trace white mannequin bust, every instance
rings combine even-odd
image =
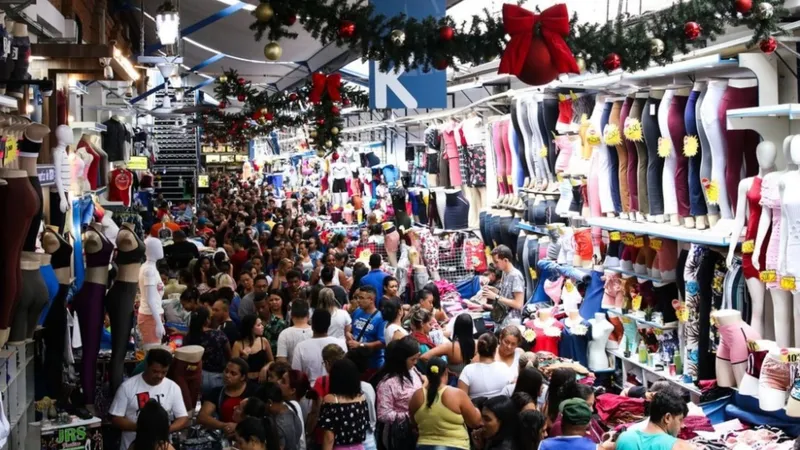
[[[758,391],[759,407],[765,411],[776,411],[783,410],[786,405],[789,394],[787,390],[773,388],[767,383],[763,381],[767,372],[762,367],[762,371],[760,375],[760,379]],[[772,360],[770,364],[775,363],[783,366],[789,364],[781,362],[781,357],[782,347],[776,347],[769,351],[764,360],[764,365],[768,364],[768,360]],[[789,352],[800,352],[800,349],[792,348],[788,348]]]
[[[57,140],[57,144],[52,150],[52,155],[55,172],[55,184],[60,201],[59,207],[62,213],[65,213],[68,208],[68,200],[66,196],[67,187],[64,182],[63,177],[63,171],[67,163],[66,150],[67,146],[73,145],[74,141],[74,136],[72,131],[68,125],[61,125],[56,128],[55,133]]]
[[[165,332],[163,324],[161,320],[161,314],[163,314],[162,301],[164,290],[164,286],[156,265],[158,260],[163,259],[164,256],[163,245],[160,239],[149,237],[145,240],[145,246],[146,262],[141,266],[139,274],[139,289],[145,300],[140,302],[139,313],[139,324],[140,328],[144,325],[142,321],[142,316],[151,316],[155,327],[155,330],[143,330],[143,334],[154,335],[160,340],[163,336]],[[151,344],[155,342],[144,342],[144,344]]]
[[[606,347],[610,335],[614,327],[606,318],[605,314],[601,312],[595,314],[594,318],[589,320],[592,327],[592,334],[591,339],[588,344],[588,362],[590,370],[606,370],[610,368],[609,359],[606,353]]]
[[[780,248],[778,266],[778,272],[781,277],[800,277],[800,263],[794,252],[800,239],[796,231],[791,230],[800,218],[794,212],[800,204],[800,192],[798,188],[800,184],[800,169],[795,169],[787,172],[780,180],[778,184],[782,208],[781,213]],[[800,311],[798,308],[800,300],[800,293],[789,292],[793,294],[793,314],[795,319],[792,341],[796,346],[800,335]],[[796,167],[800,166],[800,136],[792,140],[788,162]]]

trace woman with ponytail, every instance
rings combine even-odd
[[[419,434],[417,442],[417,450],[432,450],[453,449],[470,450],[470,443],[467,428],[478,428],[481,423],[481,414],[464,391],[451,387],[447,384],[449,373],[446,362],[442,358],[434,357],[428,363],[426,372],[428,383],[414,393],[409,403],[409,410],[411,418],[417,425]]]

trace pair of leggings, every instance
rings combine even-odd
[[[481,211],[479,214],[479,228],[483,242],[489,247],[491,241],[488,236],[489,236],[487,232],[488,226],[488,213],[485,211]]]
[[[616,145],[616,149],[619,162],[617,170],[617,176],[619,180],[620,192],[620,198],[622,205],[622,211],[627,213],[631,211],[630,191],[629,190],[627,175],[628,165],[628,154],[623,133],[624,123],[628,116],[632,102],[632,98],[628,98],[623,102],[615,102],[615,108],[618,103],[620,104],[619,115],[615,115],[612,109],[611,123],[616,124],[619,130],[622,140],[620,144]]]
[[[54,268],[49,264],[40,267],[39,270],[43,279],[48,293],[47,302],[38,319],[37,325],[43,325],[53,301],[58,293],[59,287],[60,286]]]
[[[726,153],[727,159],[725,169],[725,183],[734,217],[738,198],[738,185],[741,179],[742,168],[743,162],[745,169],[745,177],[755,176],[758,172],[758,165],[756,157],[756,148],[760,139],[758,133],[752,130],[727,130],[727,110],[758,106],[758,87],[740,88],[728,86],[723,96],[718,108],[719,120],[726,143]]]
[[[506,175],[505,152],[502,139],[503,133],[502,121],[497,121],[492,126],[493,147],[495,156],[495,164],[497,177],[498,191],[500,195],[508,193],[506,186]]]
[[[711,167],[710,180],[718,185],[718,206],[720,217],[724,219],[733,219],[732,209],[730,204],[725,177],[727,161],[727,146],[725,136],[726,125],[720,119],[719,113],[722,100],[727,88],[727,81],[721,80],[710,81],[705,96],[701,105],[701,114],[702,125],[708,140],[711,154]],[[710,203],[706,194],[706,202]]]
[[[3,232],[0,242],[0,285],[0,330],[8,329],[11,324],[12,313],[23,288],[22,284],[21,255],[23,247],[23,241],[29,229],[32,218],[36,213],[36,194],[32,185],[27,177],[5,178],[7,185],[0,188],[0,210],[4,219],[0,228]]]
[[[524,159],[520,159],[519,149],[521,146],[521,140],[520,136],[512,125],[510,120],[508,129],[509,135],[509,152],[511,164],[510,176],[508,182],[509,186],[513,192],[519,192],[519,188],[523,187],[524,181],[524,173],[523,175]]]
[[[676,95],[672,99],[668,114],[669,133],[673,143],[673,147],[675,158],[675,172],[674,181],[677,205],[677,211],[680,217],[688,217],[690,213],[688,178],[688,160],[684,154],[683,150],[684,144],[684,139],[687,135],[685,125],[685,112],[687,108],[688,96]]]
[[[199,398],[201,390],[203,374],[202,367],[202,360],[195,363],[190,363],[178,359],[174,359],[169,369],[167,377],[172,380],[179,386],[185,406],[188,411],[193,411]]]
[[[677,198],[675,188],[675,171],[677,166],[677,162],[675,154],[682,146],[676,150],[669,131],[669,112],[675,92],[674,90],[667,90],[662,100],[658,112],[658,118],[661,135],[662,140],[667,140],[672,148],[668,157],[663,159],[662,185],[661,188],[664,201],[664,213],[670,215],[677,214]]]
[[[86,404],[95,404],[96,377],[97,373],[96,368],[104,319],[104,299],[106,292],[106,285],[86,281],[72,301],[72,308],[78,316],[82,344],[81,383],[83,390],[83,399]]]
[[[518,143],[516,147],[516,160],[520,162],[520,166],[519,170],[522,174],[522,179],[531,176],[533,173],[530,168],[528,159],[529,144],[528,139],[529,133],[523,125],[527,121],[519,119],[525,117],[525,111],[522,100],[511,104],[511,122],[515,133],[518,139]]]
[[[504,167],[503,172],[505,176],[501,181],[505,188],[507,193],[513,193],[513,188],[512,190],[510,179],[513,174],[513,165],[510,138],[511,140],[511,133],[510,131],[512,128],[509,120],[504,120],[500,122],[500,134],[501,149],[503,153],[503,157]]]
[[[30,38],[27,36],[14,36],[12,44],[12,54],[7,57],[7,63],[11,56],[16,56],[13,62],[13,71],[11,75],[11,79],[16,80],[22,80],[26,78],[30,62],[31,50]],[[17,98],[23,98],[23,86],[19,83],[9,83],[7,91],[7,94]]]
[[[111,345],[112,353],[110,365],[110,385],[112,395],[122,383],[124,361],[133,324],[133,310],[138,284],[134,282],[115,281],[105,298],[105,308],[109,316],[111,331]]]
[[[530,269],[536,270],[540,252],[538,238],[533,236],[528,236],[526,243],[527,258],[526,265],[527,263],[526,272],[523,276],[530,280],[529,286],[529,290],[526,294],[526,301],[532,297],[537,285],[537,280],[530,276]]]
[[[553,138],[556,129],[559,113],[558,100],[554,98],[545,98],[540,104],[544,127],[541,133],[545,142],[548,147],[547,163],[551,174],[555,174],[555,165],[557,152]]]
[[[622,198],[619,174],[620,161],[618,152],[616,147],[612,145],[607,145],[609,164],[609,178],[611,181],[611,188],[612,198],[614,205],[615,212],[619,213],[623,211],[622,202]],[[614,125],[619,126],[619,118],[622,102],[614,102],[612,103],[607,103],[606,107],[610,106],[607,125]],[[604,124],[604,130],[607,127]]]
[[[640,203],[640,195],[642,195],[639,189],[638,171],[639,167],[638,148],[639,143],[631,140],[625,139],[626,147],[628,156],[627,175],[627,183],[629,188],[631,208],[634,211],[643,212],[647,209],[642,209]],[[640,123],[645,100],[641,98],[635,98],[632,103],[629,114],[629,119],[639,121]]]
[[[60,196],[58,192],[51,191],[49,196],[50,200],[50,224],[57,227],[57,233],[63,233],[66,219],[66,214],[61,212],[60,203]]]
[[[535,144],[534,151],[537,163],[539,165],[540,173],[542,178],[551,182],[555,179],[549,165],[548,156],[541,156],[539,152],[542,147],[547,147],[549,150],[549,143],[551,139],[547,134],[547,127],[545,119],[544,104],[531,99],[528,108],[530,121]]]
[[[18,342],[33,338],[34,331],[38,323],[39,318],[43,310],[48,303],[49,295],[44,279],[40,270],[37,269],[33,270],[21,270],[22,283],[13,313],[9,338],[10,342]]]
[[[701,158],[699,172],[699,177],[701,181],[701,190],[703,197],[703,201],[706,206],[707,214],[719,216],[719,207],[715,204],[711,204],[707,201],[706,192],[702,185],[702,181],[711,179],[712,161],[711,149],[707,135],[704,126],[701,113],[703,104],[705,100],[707,92],[707,86],[702,86],[703,89],[697,101],[695,111],[695,117],[702,155]]]
[[[527,285],[527,280],[528,276],[526,275],[525,266],[525,262],[527,259],[525,243],[526,243],[527,237],[524,233],[520,233],[517,237],[516,244],[515,248],[511,248],[515,253],[515,267],[522,273]]]
[[[657,112],[660,109],[661,99],[650,96],[645,104],[642,119],[642,127],[647,151],[646,164],[646,187],[648,199],[649,215],[664,215],[664,202],[662,192],[662,183],[663,159],[659,156],[657,151],[659,138],[661,137]]]
[[[703,194],[703,189],[700,178],[700,168],[702,164],[702,151],[699,147],[697,154],[691,157],[687,157],[688,161],[688,182],[690,209],[691,216],[706,216],[708,212]],[[701,95],[701,91],[693,90],[688,99],[684,115],[686,136],[695,138],[701,147],[702,143],[698,137],[698,133],[696,115],[698,101]]]
[[[44,344],[44,360],[43,364],[45,380],[45,395],[55,399],[61,399],[63,386],[62,373],[62,368],[64,357],[64,341],[66,333],[67,321],[66,299],[71,285],[60,284],[57,292],[44,319],[42,334]]]

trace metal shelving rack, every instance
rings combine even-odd
[[[191,117],[187,115],[176,117],[163,117],[155,116],[152,135],[159,148],[158,158],[153,166],[153,173],[156,177],[155,184],[156,192],[163,193],[165,200],[175,203],[190,200],[184,196],[184,188],[181,184],[181,178],[186,184],[197,178],[198,171],[199,147],[198,129],[183,126]],[[163,90],[156,95],[156,107],[161,107],[165,95],[171,95],[172,105],[177,104],[171,88],[168,92]],[[194,106],[197,96],[188,96],[183,99],[183,106]]]

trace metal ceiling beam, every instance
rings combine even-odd
[[[227,55],[224,54],[217,54],[188,69],[189,72],[196,72],[222,59]],[[165,80],[165,82],[132,99],[130,103],[134,104],[165,88],[169,82]],[[214,81],[213,79],[209,79],[188,91],[190,92],[199,88],[207,85]]]
[[[243,2],[235,4],[221,10],[216,13],[189,26],[180,31],[180,36],[183,37],[188,36],[213,23],[230,16],[244,8],[247,4]],[[145,51],[145,55],[151,54],[159,50],[165,46],[159,43],[146,47]]]

